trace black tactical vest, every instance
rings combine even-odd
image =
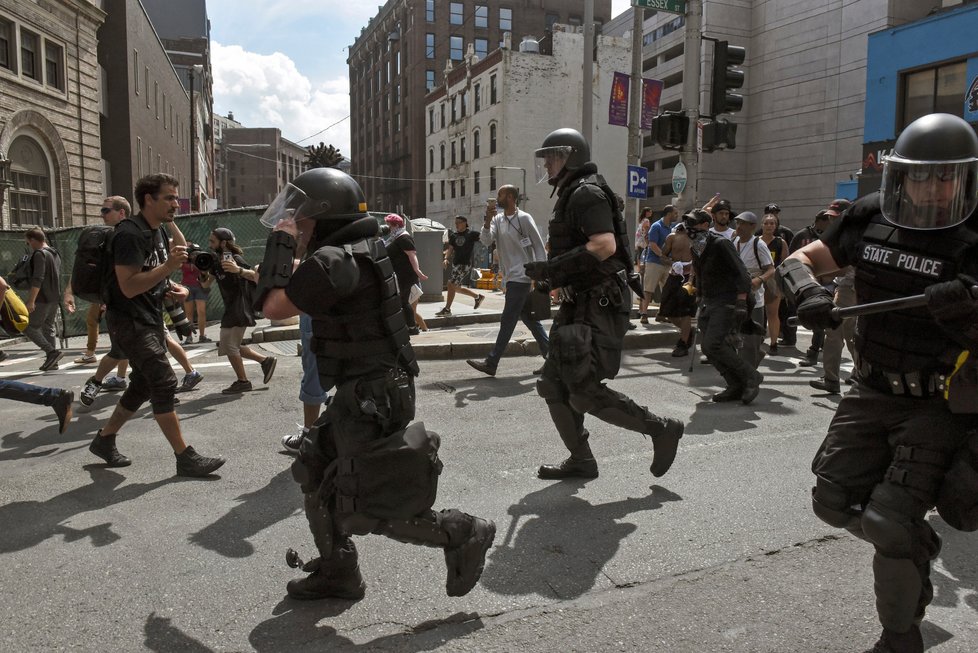
[[[320,381],[325,390],[354,378],[376,378],[398,367],[417,377],[419,369],[407,332],[392,266],[383,242],[378,238],[369,238],[345,245],[329,247],[330,268],[337,266],[356,266],[359,270],[358,281],[353,292],[320,314],[313,315],[313,349],[316,355]]]
[[[952,229],[932,230],[913,230],[897,228],[886,221],[878,211],[872,216],[859,244],[855,267],[855,288],[859,304],[922,294],[930,284],[952,280],[961,272],[966,255],[974,256],[978,242],[978,233],[963,224]],[[856,348],[862,361],[882,370],[904,374],[908,372],[934,373],[948,370],[961,347],[946,337],[925,306],[858,317],[856,328]]]

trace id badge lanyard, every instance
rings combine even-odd
[[[504,217],[509,226],[516,230],[520,237],[519,244],[525,249],[533,246],[528,234],[524,234],[520,226],[519,213],[517,212],[514,216],[515,222],[503,213]],[[530,256],[531,260],[536,257]]]

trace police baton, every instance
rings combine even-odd
[[[850,317],[854,317],[910,308],[915,308],[926,306],[928,302],[925,293],[906,297],[845,307],[836,307],[830,310],[831,316],[839,320]],[[969,292],[974,299],[978,300],[978,286],[972,286]],[[787,320],[789,326],[798,326],[798,318],[794,316]]]

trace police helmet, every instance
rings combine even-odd
[[[978,205],[978,137],[970,124],[959,117],[950,114],[934,113],[919,118],[906,127],[897,139],[891,154],[883,158],[884,165],[881,186],[881,208],[884,218],[898,227],[926,230],[952,227],[966,220]]]
[[[730,201],[726,199],[720,199],[713,205],[711,209],[714,213],[718,211],[725,210],[733,214],[732,205]]]
[[[702,209],[694,209],[683,215],[683,224],[687,231],[705,231],[709,229],[709,226],[712,222],[712,217],[709,212]]]
[[[547,135],[540,148],[535,151],[537,180],[541,183],[548,180],[553,182],[563,175],[563,171],[572,171],[583,167],[590,159],[590,146],[582,134],[576,130],[569,128],[560,128]],[[553,170],[548,170],[548,163]]]
[[[343,224],[367,216],[367,206],[362,190],[359,185],[352,177],[338,169],[321,167],[308,170],[299,175],[288,184],[269,205],[261,218],[261,222],[267,226],[272,227],[286,219],[294,220],[311,219],[318,221],[328,221]]]
[[[778,204],[774,203],[770,203],[764,207],[764,214],[779,214],[781,210]]]

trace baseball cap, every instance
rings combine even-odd
[[[774,203],[769,203],[771,204],[766,205],[764,209],[764,214],[776,213],[780,213],[781,210],[778,204]]]
[[[217,227],[212,232],[217,239],[221,241],[234,241],[235,237],[233,233],[230,229],[222,227]]]
[[[757,224],[758,220],[757,216],[753,212],[745,211],[735,216],[734,220],[751,224]]]
[[[851,206],[852,202],[846,199],[834,199],[829,205],[826,211],[829,216],[834,217],[838,217],[847,209]]]

